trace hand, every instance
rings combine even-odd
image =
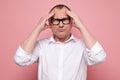
[[[47,15],[46,16],[41,18],[37,25],[41,31],[49,28],[49,18],[50,18],[54,15],[54,11],[53,11]]]
[[[83,25],[79,17],[74,13],[66,9],[66,14],[70,16],[73,20],[72,22],[73,26],[74,26],[79,29],[82,29],[80,28],[84,26]]]
[[[79,17],[74,13],[68,10],[66,10],[66,14],[73,18],[73,22],[75,25],[75,27],[79,29],[83,37],[83,39],[87,48],[91,49],[96,42],[97,41],[90,33],[82,23]]]

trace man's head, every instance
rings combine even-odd
[[[65,5],[63,4],[57,4],[59,5],[55,5],[49,12],[50,14],[56,7],[56,9],[60,9],[64,8],[64,7],[70,11],[71,11],[71,9]]]
[[[70,37],[71,33],[70,34],[72,26],[71,19],[71,17],[66,14],[66,10],[72,11],[70,10],[71,9],[66,6],[66,5],[60,4],[61,5],[57,5],[52,8],[49,13],[51,13],[53,10],[55,14],[53,14],[55,15],[50,18],[50,22],[51,28],[55,37],[59,39],[64,39]]]

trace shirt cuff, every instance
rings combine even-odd
[[[26,51],[20,46],[19,46],[16,53],[18,56],[23,56],[28,55],[28,56],[32,54]]]
[[[102,46],[100,45],[98,41],[93,45],[94,46],[90,49],[86,48],[86,51],[89,53],[88,56],[92,56],[97,54],[98,53],[102,50],[103,50]],[[90,53],[91,53],[91,54],[90,55]]]

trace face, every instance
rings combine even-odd
[[[69,37],[71,33],[70,34],[72,26],[71,19],[68,15],[67,17],[67,14],[65,12],[66,8],[61,8],[63,9],[55,9],[55,15],[52,17],[50,22],[52,31],[55,37],[60,39],[63,38],[63,39]]]

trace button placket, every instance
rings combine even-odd
[[[58,80],[63,80],[63,51],[64,47],[63,49],[63,44],[60,44],[59,47],[60,47],[59,58],[58,66],[59,70],[58,68],[59,72]]]

